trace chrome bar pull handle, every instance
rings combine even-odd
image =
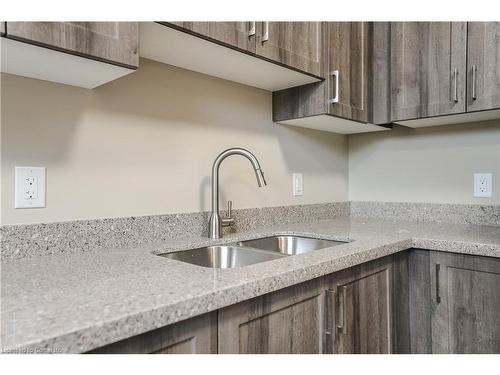
[[[473,65],[472,68],[472,100],[476,100],[477,99],[476,86],[476,81],[477,65]]]
[[[337,328],[342,334],[346,334],[347,332],[346,321],[346,302],[347,288],[346,286],[342,286],[340,290],[341,290],[341,295],[338,300],[338,313]]]
[[[441,302],[440,289],[439,277],[440,271],[440,264],[436,264],[435,268],[436,286],[436,302],[439,303]]]
[[[249,24],[249,28],[248,37],[254,36],[256,33],[256,22],[254,21],[250,21]]]
[[[335,290],[331,289],[328,289],[326,293],[326,314],[325,312],[326,320],[326,328],[325,332],[326,336],[330,336],[333,335],[333,329],[332,331],[333,326],[332,321],[334,317],[333,308],[332,308],[334,303],[336,294]]]
[[[269,22],[265,21],[264,23],[263,21],[263,31],[262,40],[261,38],[262,43],[263,43],[269,40]]]
[[[330,104],[338,103],[339,101],[339,85],[340,77],[339,70],[335,70],[331,72],[331,77],[334,77],[335,79],[335,92],[334,97],[330,100]]]
[[[455,68],[454,71],[454,102],[458,102],[459,101],[458,96],[458,69]]]
[[[227,218],[230,219],[232,218],[232,202],[233,201],[229,200],[227,202],[227,216],[228,214]]]

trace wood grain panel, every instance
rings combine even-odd
[[[138,22],[7,22],[7,36],[11,38],[74,54],[128,67],[134,68],[138,67],[139,58],[138,49]]]
[[[370,74],[372,79],[371,86],[372,84],[371,95],[372,115],[371,122],[374,124],[386,124],[391,122],[391,89],[390,80],[391,68],[390,63],[391,45],[390,47],[391,26],[391,22],[373,22],[372,29],[372,60],[370,66]]]
[[[370,67],[371,57],[372,25],[367,22],[328,22],[329,65],[329,72],[327,80],[331,81],[328,85],[330,89],[329,99],[336,95],[335,90],[336,84],[331,72],[338,71],[338,102],[329,105],[330,114],[358,121],[369,122],[371,113],[371,87],[370,83],[371,71]]]
[[[135,336],[91,351],[92,354],[213,354],[217,353],[217,312],[212,312],[184,321]]]
[[[273,92],[272,98],[273,102],[273,120],[274,122],[324,114],[328,112],[328,105],[326,101],[326,97],[328,92],[328,82],[320,82]]]
[[[323,304],[324,296],[322,279],[315,280],[294,286],[260,297],[225,308],[219,311],[219,337],[218,341],[219,353],[288,354],[311,353],[322,353],[324,333],[323,320]]]
[[[256,49],[256,54],[266,58],[285,65],[320,77],[322,73],[322,66],[321,62],[322,54],[322,22],[268,22],[269,32],[268,31],[269,38],[266,42],[263,38],[265,22],[257,22]]]
[[[333,315],[336,329],[332,331],[333,343],[329,345],[334,353],[345,354],[364,354],[389,353],[393,352],[392,343],[392,312],[393,258],[391,256],[342,271],[333,275],[332,289],[335,293]]]
[[[180,29],[206,38],[212,41],[228,46],[253,53],[255,52],[255,36],[249,36],[250,22],[244,21],[240,22],[167,22],[164,24],[177,26]]]
[[[459,113],[465,112],[466,63],[466,23],[460,22],[393,22],[391,26],[391,120],[394,121]],[[457,69],[457,101],[455,101],[455,69]]]
[[[468,22],[468,50],[467,54],[468,74],[467,112],[500,108],[500,22]],[[475,85],[475,98],[473,98],[473,88]],[[475,68],[475,74],[472,73]]]
[[[466,255],[432,252],[430,266],[431,271],[432,313],[432,344],[434,353],[500,353],[500,259]]]
[[[370,23],[354,22],[327,22],[323,24],[323,41],[322,74],[326,77],[325,81],[279,91],[273,93],[273,118],[274,122],[326,114],[362,122],[370,122],[372,110],[371,79],[371,51],[372,27]],[[329,101],[335,94],[335,80],[330,73],[335,70],[339,70],[339,102],[332,105]]]
[[[419,354],[432,353],[431,303],[430,278],[430,252],[426,250],[412,249],[395,255],[394,278],[393,328],[394,332],[394,352],[404,354]]]

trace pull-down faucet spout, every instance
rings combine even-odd
[[[215,160],[212,169],[212,210],[209,222],[209,237],[213,239],[221,238],[222,228],[223,226],[227,226],[232,224],[234,220],[230,217],[226,218],[221,218],[219,212],[219,171],[220,165],[225,158],[232,155],[240,155],[246,157],[251,163],[255,172],[258,185],[260,187],[267,185],[264,174],[256,157],[248,150],[241,148],[232,148],[222,152]]]

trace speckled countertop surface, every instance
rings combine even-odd
[[[450,224],[395,222],[372,219],[342,217],[337,219],[303,224],[290,224],[230,235],[216,243],[228,243],[247,238],[255,238],[284,233],[312,236],[351,242],[330,248],[235,269],[212,270],[155,256],[152,252],[163,252],[198,247],[215,243],[205,238],[193,237],[130,248],[110,249],[88,252],[29,258],[2,264],[1,284],[1,345],[2,351],[83,352],[135,335],[282,288],[412,247],[496,257],[500,257],[500,227]]]

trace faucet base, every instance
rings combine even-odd
[[[220,215],[216,212],[212,212],[212,213],[209,220],[209,238],[214,239],[220,239],[222,236],[222,225]]]

